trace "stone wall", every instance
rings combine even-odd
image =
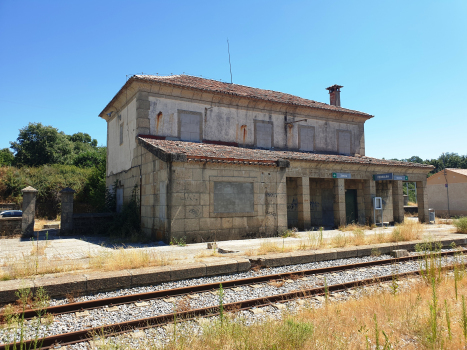
[[[0,218],[0,237],[19,235],[21,235],[22,218],[20,217],[15,217],[13,218]]]
[[[88,235],[101,234],[106,229],[113,219],[114,213],[85,213],[83,214],[73,214],[73,234],[78,235]]]
[[[8,210],[19,210],[20,208],[20,206],[14,203],[1,203],[0,206],[0,212]]]

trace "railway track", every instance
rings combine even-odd
[[[240,288],[264,284],[273,281],[292,281],[313,276],[379,266],[391,265],[420,259],[420,256],[411,256],[345,265],[293,272],[267,275],[207,284],[122,296],[61,305],[46,308],[47,313],[56,316],[69,313],[86,311],[108,306],[115,306],[138,302],[142,303],[156,299],[165,298],[186,297],[195,293],[204,293],[219,290],[221,283],[223,289]],[[92,339],[96,334],[100,335],[113,336],[136,329],[142,329],[173,322],[174,318],[188,320],[200,317],[217,315],[220,309],[216,306],[210,306],[172,313],[168,313],[155,316],[84,329],[77,331],[49,336],[39,339],[43,349],[52,349],[58,344],[62,346],[74,344]],[[314,296],[346,290],[352,288],[383,282],[416,274],[420,274],[420,270],[387,275],[337,284],[324,285],[312,288],[303,288],[291,292],[272,295],[246,300],[224,304],[224,310],[244,310],[256,307],[262,307],[277,303],[283,303],[294,299]],[[437,253],[441,258],[465,252],[462,250]],[[37,314],[37,310],[26,310],[23,317],[32,318]],[[0,350],[6,349],[14,344],[0,344]],[[28,348],[33,341],[29,340],[24,343]],[[452,268],[451,265],[444,268]]]

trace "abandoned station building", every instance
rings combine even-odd
[[[288,228],[337,227],[351,222],[370,223],[374,221],[373,198],[382,197],[384,222],[401,222],[404,218],[402,180],[417,182],[419,221],[428,220],[426,174],[433,168],[426,165],[365,157],[364,124],[372,115],[340,107],[340,85],[329,86],[330,105],[283,93],[185,75],[162,76],[133,75],[98,116],[107,121],[107,186],[117,186],[117,208],[130,199],[135,188],[141,207],[141,222],[144,233],[167,242],[184,237],[187,242],[197,242],[277,235]],[[376,222],[381,222],[381,211],[377,212]]]

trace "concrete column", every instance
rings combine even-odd
[[[23,194],[22,215],[22,235],[27,236],[33,236],[34,232],[35,212],[36,198],[38,191],[32,187],[29,186],[21,190]]]
[[[346,225],[346,219],[345,196],[345,179],[334,179],[335,183],[334,184],[334,218],[335,226],[337,227]]]
[[[71,234],[73,231],[73,196],[75,191],[68,187],[63,189],[60,193],[61,193],[61,221],[60,232],[63,236],[63,234]]]
[[[402,223],[404,220],[404,205],[403,186],[403,182],[401,181],[393,181],[392,191],[393,199],[393,211],[394,221],[397,223]]]
[[[307,177],[298,178],[298,221],[299,229],[302,230],[309,229],[311,226],[310,198],[309,178]]]
[[[376,185],[375,181],[372,180],[374,179],[364,180],[364,196],[365,196],[364,200],[365,206],[365,219],[366,223],[370,224],[374,223],[373,212],[373,198],[376,197]]]
[[[419,222],[420,222],[424,223],[429,221],[428,201],[426,187],[426,180],[422,180],[424,181],[416,181],[417,191],[418,213]]]

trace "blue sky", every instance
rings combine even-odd
[[[31,122],[39,122],[56,127],[66,133],[87,132],[103,146],[106,141],[106,122],[97,116],[131,74],[188,74],[230,81],[226,39],[229,38],[234,83],[284,92],[327,103],[329,98],[325,88],[334,84],[344,85],[341,95],[342,106],[376,116],[365,124],[366,155],[380,158],[407,158],[414,155],[427,159],[436,158],[443,152],[467,153],[467,108],[464,83],[467,79],[467,1],[454,1],[373,1],[185,1],[58,1],[0,0],[0,148],[9,147],[9,142],[16,139],[19,129]]]

